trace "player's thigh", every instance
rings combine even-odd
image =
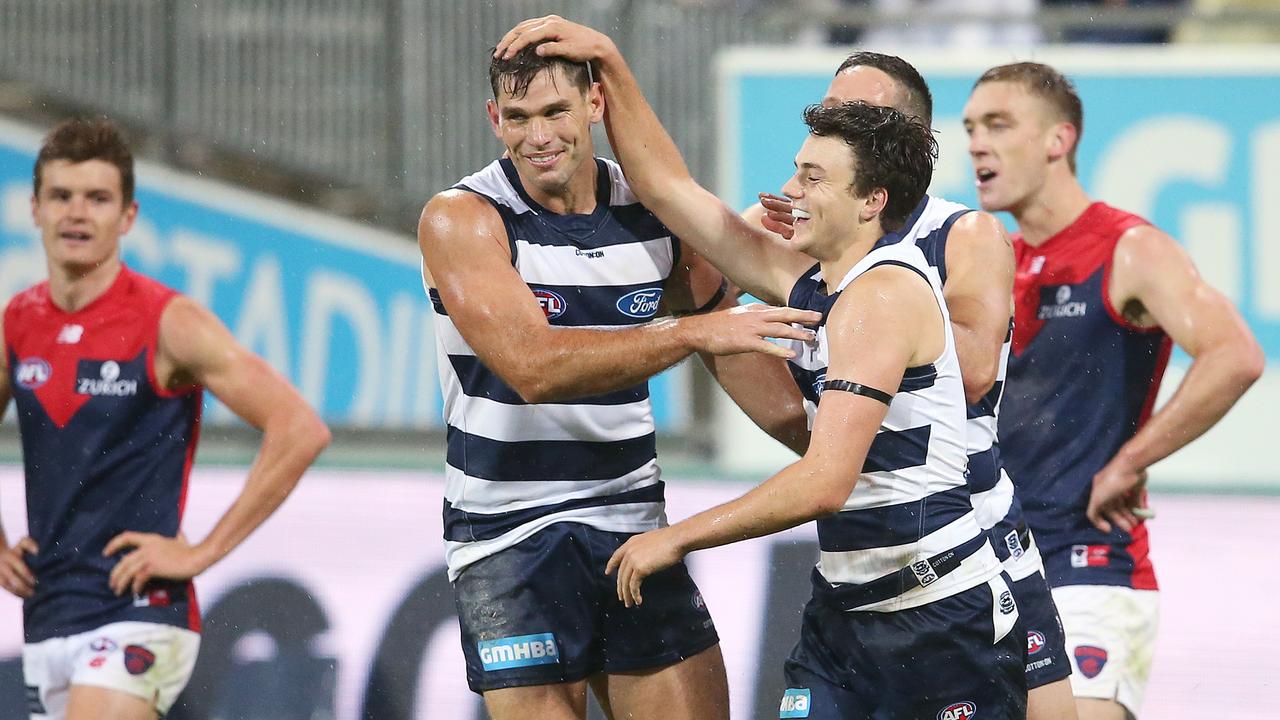
[[[1135,717],[1122,705],[1115,701],[1090,698],[1076,698],[1076,705],[1078,720],[1131,720]]]
[[[586,716],[586,700],[587,680],[573,682],[530,686],[511,687],[485,691],[482,695],[491,720],[584,720]]]
[[[1030,689],[1028,693],[1027,720],[1077,720],[1078,716],[1075,699],[1071,691],[1071,687],[1068,678],[1064,677],[1058,680]]]
[[[27,714],[34,720],[60,720],[65,717],[71,679],[72,663],[69,651],[70,642],[68,638],[54,638],[24,645],[22,655]]]
[[[609,674],[604,684],[606,691],[602,704],[607,707],[613,717],[633,720],[728,720],[729,714],[727,681],[723,657],[718,644],[693,656],[664,667]]]
[[[1067,651],[1064,630],[1048,584],[1041,573],[1036,572],[1010,584],[1018,607],[1020,631],[1025,634],[1027,646],[1026,671],[1028,688],[1033,691],[1041,687],[1065,680],[1071,673],[1071,663]],[[1056,693],[1039,693],[1043,697],[1056,697]]]
[[[66,720],[155,720],[158,716],[154,704],[143,698],[127,692],[104,687],[85,685],[73,685],[70,690],[65,716]]]

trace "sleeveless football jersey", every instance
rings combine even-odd
[[[889,406],[888,413],[870,447],[858,481],[840,513],[816,521],[821,555],[814,592],[833,587],[847,610],[893,611],[914,607],[945,598],[985,582],[999,573],[1000,565],[975,517],[966,478],[965,410],[964,393],[949,319],[940,286],[915,244],[898,242],[878,245],[832,288],[825,281],[817,265],[796,282],[788,301],[789,306],[823,313],[815,343],[789,342],[796,355],[789,363],[812,423],[827,381],[828,349],[826,321],[841,292],[866,271],[886,263],[908,267],[928,284],[942,312],[946,337],[945,350],[934,363],[908,369]]]
[[[453,324],[437,292],[429,290],[435,312],[437,345],[447,427],[447,455],[444,518],[447,563],[452,580],[469,564],[515,544],[554,522],[574,522],[613,532],[642,532],[666,525],[663,487],[656,459],[655,432],[647,382],[605,394],[556,403],[528,404],[494,372],[485,367]],[[623,328],[649,322],[657,312],[666,281],[679,259],[679,242],[632,194],[618,165],[598,158],[597,208],[590,214],[554,214],[528,196],[511,161],[501,158],[455,186],[482,196],[500,213],[508,235],[513,265],[542,307],[550,324],[558,327]]]
[[[174,392],[158,386],[154,367],[160,316],[176,292],[123,267],[108,291],[78,312],[65,313],[52,302],[47,281],[14,296],[4,312],[4,339],[23,448],[29,533],[40,552],[26,558],[37,580],[34,597],[23,602],[26,643],[85,632],[110,622],[137,621],[161,623],[199,630],[199,614],[191,582],[152,581],[141,595],[114,596],[107,579],[118,558],[102,557],[105,544],[124,530],[177,536],[197,441],[202,395],[199,386]]]
[[[1156,589],[1156,581],[1148,556],[1147,528],[1141,523],[1132,534],[1115,526],[1109,534],[1095,528],[1085,515],[1094,476],[1136,432],[1150,415],[1171,348],[1171,341],[1161,329],[1133,327],[1109,302],[1108,289],[1116,243],[1127,230],[1146,223],[1141,218],[1096,202],[1066,228],[1036,248],[1016,237],[1015,329],[1000,429],[1006,462],[1039,545],[1050,585],[1091,584]]]

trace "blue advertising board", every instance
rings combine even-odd
[[[287,376],[331,424],[350,427],[427,428],[443,426],[431,311],[422,288],[419,254],[411,234],[396,235],[213,182],[140,162],[136,195],[140,208],[138,223],[122,240],[123,259],[131,267],[185,293],[213,310],[242,342]],[[31,172],[41,136],[30,129],[0,121],[0,302],[47,276],[44,255],[31,215]],[[651,391],[656,419],[662,428],[677,427],[685,416],[681,378],[670,373],[655,379]],[[230,412],[213,402],[206,417],[213,422],[227,422]]]

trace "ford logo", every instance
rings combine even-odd
[[[653,317],[656,313],[662,296],[662,288],[646,288],[633,291],[621,297],[617,302],[617,309],[623,314],[634,318],[645,319]]]

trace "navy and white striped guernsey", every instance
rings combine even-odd
[[[574,522],[613,532],[644,532],[666,525],[663,485],[656,459],[655,432],[647,382],[604,394],[566,402],[529,404],[481,362],[453,324],[437,292],[429,290],[436,318],[436,342],[447,429],[446,485],[443,514],[447,564],[451,581],[469,564],[514,545],[554,522]],[[679,242],[632,194],[617,164],[598,158],[597,208],[590,214],[561,215],[544,209],[526,193],[511,162],[501,158],[454,186],[484,196],[500,214],[508,235],[514,267],[536,296],[552,326],[618,328],[646,323],[655,316],[666,281],[679,259]]]
[[[967,408],[966,442],[968,457],[969,487],[979,526],[990,532],[992,545],[1013,580],[1020,580],[1042,570],[1041,559],[1026,528],[1021,505],[1014,492],[1014,486],[1003,466],[997,432],[997,418],[1004,387],[1013,329],[1012,318],[1001,350],[996,381],[984,397]],[[927,195],[915,209],[900,232],[887,234],[878,244],[912,242],[921,250],[939,285],[945,285],[947,275],[945,255],[950,229],[959,218],[973,210],[961,204]]]
[[[936,273],[931,273],[921,251],[911,243],[878,244],[829,292],[817,265],[795,284],[787,304],[823,313],[815,344],[791,341],[796,357],[790,361],[792,373],[803,394],[811,425],[816,415],[828,364],[827,318],[840,293],[860,275],[883,263],[907,266],[927,281],[943,314],[946,339],[944,351],[932,364],[907,369],[871,446],[854,489],[840,512],[817,521],[821,557],[816,580],[855,595],[860,587],[889,586],[893,591],[864,604],[845,607],[850,610],[895,611],[931,603],[986,582],[1000,573],[1000,565],[976,519],[965,476],[966,457],[964,392],[950,324]],[[909,584],[896,581],[904,570],[949,554],[960,563],[944,575]]]

